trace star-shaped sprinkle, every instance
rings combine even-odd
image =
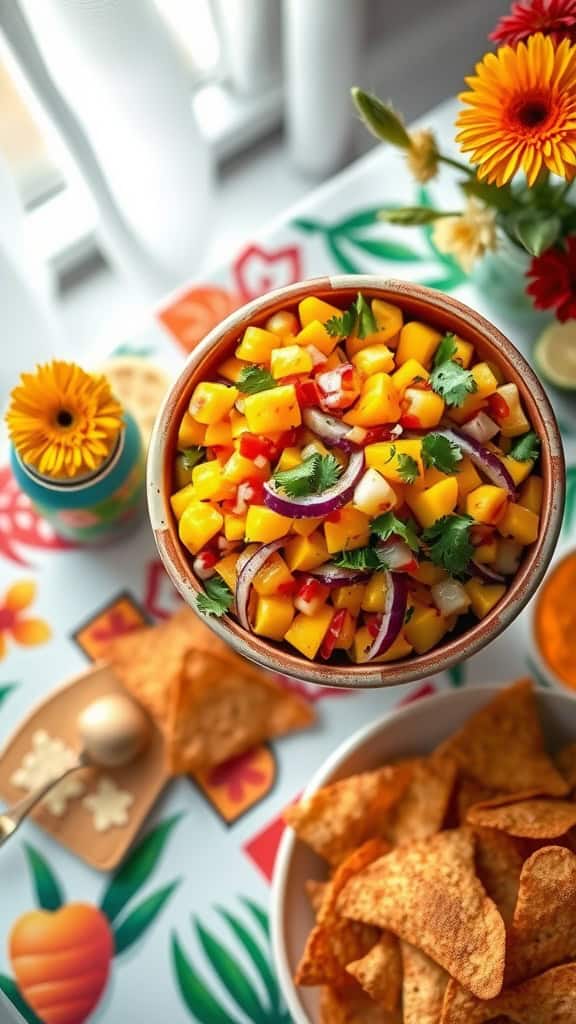
[[[60,739],[52,737],[44,730],[37,730],[32,737],[32,748],[25,755],[19,767],[12,775],[10,781],[16,787],[30,792],[46,784],[72,766],[77,762],[77,754]],[[69,801],[82,795],[85,791],[85,784],[77,776],[71,775],[60,783],[45,797],[43,804],[54,816],[63,817]]]
[[[120,789],[111,778],[103,777],[98,780],[96,791],[85,796],[82,803],[93,814],[93,826],[96,831],[103,832],[114,826],[123,826],[127,824],[129,818],[128,809],[134,801],[134,794]]]

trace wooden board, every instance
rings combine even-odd
[[[81,797],[70,800],[63,817],[57,817],[40,805],[30,817],[58,841],[91,866],[99,870],[113,870],[122,860],[147,816],[169,779],[166,764],[164,739],[157,727],[151,723],[151,738],[144,752],[131,764],[117,768],[85,768],[77,773],[86,783],[86,791]],[[102,696],[124,692],[109,665],[97,664],[53,693],[24,720],[9,740],[0,755],[0,796],[9,807],[27,793],[11,784],[10,779],[21,764],[25,755],[32,747],[32,737],[37,730],[44,730],[53,738],[59,738],[69,747],[77,749],[79,744],[75,725],[80,714],[88,704]],[[92,822],[92,813],[82,805],[83,796],[93,791],[100,775],[114,780],[118,787],[131,793],[134,799],[128,811],[128,823],[124,826],[114,826],[104,832],[95,831]]]

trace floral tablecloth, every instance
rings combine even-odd
[[[474,659],[430,680],[388,691],[349,694],[292,683],[317,707],[318,723],[314,729],[262,747],[220,768],[201,786],[185,777],[170,785],[125,865],[110,878],[91,871],[33,825],[27,825],[0,853],[0,987],[27,1021],[37,1021],[15,983],[8,941],[13,926],[31,911],[45,910],[51,917],[31,919],[37,930],[35,971],[49,978],[51,950],[76,950],[76,967],[69,985],[70,1022],[117,1024],[122,1021],[221,1024],[288,1022],[275,977],[268,942],[269,883],[282,827],[281,810],[300,792],[325,756],[352,731],[407,701],[424,698],[439,689],[512,679],[529,672],[541,686],[557,685],[543,671],[532,637],[530,607],[504,635]],[[97,659],[104,641],[140,623],[165,618],[179,603],[159,563],[147,524],[129,539],[96,553],[59,543],[46,523],[38,519],[5,467],[0,469],[0,686],[0,741],[4,741],[27,711],[56,685]],[[165,301],[147,330],[122,344],[122,350],[142,354],[176,372],[192,344],[236,305],[275,286],[330,272],[377,272],[387,277],[405,277],[451,292],[490,315],[490,307],[452,260],[437,253],[429,231],[393,229],[376,221],[380,206],[436,198],[449,207],[455,185],[449,178],[418,195],[402,174],[400,158],[380,148],[316,191],[269,230],[251,242],[221,271]],[[556,400],[568,457],[568,498],[563,533],[557,557],[574,541],[576,524],[576,416],[568,402]],[[65,909],[77,901],[102,910],[114,930],[114,955],[92,943],[89,922],[80,937],[77,917]],[[110,972],[98,1006],[87,1017],[83,992],[90,974],[101,977]],[[501,318],[497,323],[529,355],[531,332]],[[442,109],[430,120],[441,129],[450,120]],[[0,1005],[1,1024],[8,1012]]]

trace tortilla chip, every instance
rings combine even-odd
[[[391,809],[390,824],[386,827],[385,836],[396,845],[403,845],[414,840],[423,839],[436,833],[442,828],[450,801],[456,774],[456,763],[449,758],[433,756],[412,761],[413,774],[410,783],[397,804]]]
[[[347,970],[350,975],[355,978],[365,992],[376,1002],[385,1009],[390,1011],[395,1010],[399,1006],[402,983],[402,966],[400,956],[400,946],[397,938],[389,932],[384,932],[374,947],[361,959],[348,963]]]
[[[478,827],[474,829],[476,839],[475,854],[476,872],[487,894],[495,903],[506,925],[511,923],[516,905],[523,862],[522,842],[498,830]]]
[[[541,973],[548,968],[576,958],[576,855],[567,849],[550,845],[541,849],[528,858],[522,869],[517,903],[511,927],[509,931],[506,973],[506,984],[513,984]]]
[[[571,792],[576,789],[576,743],[570,743],[564,747],[556,754],[554,759],[556,766],[568,785]]]
[[[374,1002],[356,985],[354,988],[341,991],[328,987],[324,987],[321,992],[320,1003],[320,1024],[402,1024],[402,1016],[400,1011],[389,1012]]]
[[[499,997],[485,1001],[480,1001],[452,980],[448,986],[443,1006],[442,1024],[481,1024],[488,1021],[493,1022],[498,1014],[503,1014],[519,1024],[576,1024],[576,964],[568,964],[554,968],[502,993]]]
[[[402,795],[411,777],[411,767],[405,763],[348,777],[324,787],[299,803],[288,807],[284,813],[284,819],[295,831],[298,837],[332,865],[337,865],[349,853],[371,836],[379,834],[385,813]]]
[[[195,650],[185,654],[183,669],[177,684],[167,727],[169,736],[171,767],[174,774],[190,773],[225,762],[266,740],[309,725],[314,720],[314,713],[305,701],[282,687],[263,673],[245,672],[243,663],[237,668],[216,656],[207,656]]]
[[[450,976],[436,963],[414,946],[406,942],[401,942],[401,951],[403,970],[402,1003],[404,1024],[439,1024],[445,992]]]
[[[376,861],[347,883],[339,897],[337,907],[343,915],[390,930],[426,953],[481,999],[491,998],[500,992],[503,978],[505,951],[505,926],[495,904],[487,896],[475,873],[474,862],[474,837],[468,829],[446,831],[404,847],[398,848]]]
[[[456,819],[458,825],[464,825],[466,821],[468,810],[478,803],[487,801],[499,795],[497,791],[483,786],[475,780],[463,777],[457,781],[456,790]]]
[[[541,794],[561,796],[568,792],[567,784],[546,753],[531,681],[527,679],[518,682],[500,692],[491,702],[474,714],[460,730],[441,744],[437,752],[455,759],[462,774],[489,788],[508,793],[521,793],[526,796]]]
[[[318,916],[327,888],[327,884],[328,883],[312,879],[306,880],[305,887],[306,893],[315,916]]]
[[[548,800],[544,798],[536,798],[512,803],[494,805],[497,801],[490,801],[474,806],[468,811],[467,820],[469,824],[496,829],[520,838],[551,839],[564,835],[569,829],[576,825],[576,803],[562,800]]]
[[[382,839],[369,841],[355,851],[342,863],[326,886],[316,925],[309,934],[303,954],[295,975],[296,983],[302,985],[332,984],[341,987],[353,985],[353,979],[346,971],[346,965],[352,961],[360,959],[378,942],[379,932],[374,927],[342,918],[336,908],[337,898],[345,884],[374,860],[386,853],[389,847]]]

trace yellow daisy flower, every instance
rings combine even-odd
[[[471,91],[463,92],[458,98],[469,107],[459,114],[456,124],[460,130],[456,137],[463,152],[470,153],[471,162],[476,164],[478,177],[498,186],[506,184],[521,169],[526,175],[528,183],[532,187],[543,167],[570,182],[576,173],[576,49],[567,38],[557,48],[549,37],[537,33],[515,48],[504,46],[495,53],[488,53],[476,67],[476,74],[465,80]]]
[[[489,250],[495,249],[497,243],[495,211],[486,207],[474,197],[469,197],[464,212],[459,215],[442,217],[434,223],[433,239],[436,246],[440,251],[453,256],[465,272],[469,273],[475,262]]]

